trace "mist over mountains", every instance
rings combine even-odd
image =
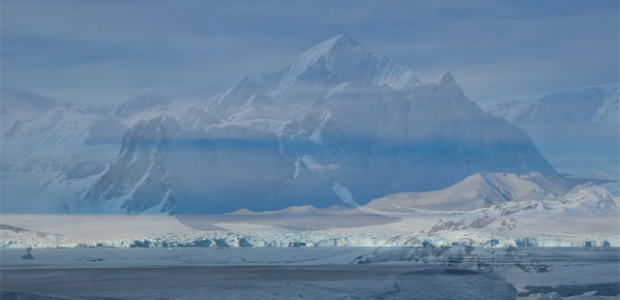
[[[2,161],[3,178],[18,172],[42,172],[49,175],[40,191],[54,196],[46,201],[57,201],[64,211],[75,213],[116,213],[219,214],[245,209],[256,211],[280,210],[288,207],[309,205],[321,208],[337,205],[359,206],[390,194],[411,192],[422,193],[445,189],[481,172],[557,178],[561,176],[539,151],[527,132],[508,122],[521,123],[506,116],[523,114],[490,109],[488,114],[467,98],[451,73],[447,72],[434,82],[421,83],[410,69],[398,64],[382,54],[368,50],[349,36],[343,35],[328,40],[308,50],[283,71],[252,78],[244,76],[225,92],[191,106],[182,113],[171,99],[149,95],[110,105],[89,105],[59,104],[39,96],[21,93],[15,97],[17,103],[31,103],[25,106],[3,101],[3,140],[12,142],[10,149],[28,148],[30,153],[5,151]],[[19,197],[19,189],[2,189],[5,197]],[[6,116],[19,112],[9,127],[5,127]],[[606,113],[600,113],[600,119],[609,120]]]

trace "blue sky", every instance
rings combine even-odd
[[[1,28],[2,85],[24,89],[56,98],[77,102],[109,102],[122,100],[141,93],[156,92],[172,95],[212,95],[225,89],[245,73],[251,76],[283,70],[300,54],[321,41],[340,34],[348,34],[370,49],[381,52],[400,63],[409,66],[424,83],[433,80],[450,69],[471,100],[482,101],[601,84],[618,81],[619,54],[619,1],[480,1],[236,1],[127,1],[3,0]]]

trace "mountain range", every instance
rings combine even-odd
[[[497,191],[512,185],[532,187],[533,192],[510,198],[496,192],[481,204],[476,197],[466,201],[473,201],[471,208],[534,196],[542,199],[550,193],[559,195],[568,192],[571,182],[559,187],[542,181],[556,182],[562,175],[543,157],[526,131],[511,123],[513,112],[491,108],[486,112],[467,98],[451,73],[447,72],[434,82],[422,83],[408,67],[402,66],[382,54],[367,49],[349,36],[341,35],[323,42],[305,52],[284,70],[252,78],[244,76],[225,92],[190,106],[182,114],[173,100],[153,95],[147,95],[115,104],[97,105],[78,105],[58,102],[24,92],[8,91],[17,101],[2,103],[3,141],[11,141],[14,148],[37,149],[32,153],[5,153],[2,158],[3,177],[18,172],[56,172],[43,184],[41,193],[60,198],[64,212],[117,213],[220,214],[245,209],[258,212],[279,210],[294,206],[325,208],[335,205],[362,206],[389,195],[415,195],[448,189],[462,182],[486,182],[497,174],[508,174],[509,181],[494,181],[486,189]],[[592,119],[609,120],[606,113]]]

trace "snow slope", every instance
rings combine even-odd
[[[365,206],[379,211],[402,212],[410,212],[420,209],[466,211],[481,208],[485,206],[511,201],[552,199],[565,194],[569,191],[569,183],[544,177],[538,173],[534,173],[518,176],[514,174],[500,173],[482,173],[473,174],[460,182],[443,190],[417,193],[411,192],[392,194],[372,201]]]

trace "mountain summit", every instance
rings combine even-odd
[[[367,49],[348,35],[341,35],[325,41],[311,48],[296,59],[289,67],[279,72],[263,75],[256,78],[243,77],[224,93],[207,100],[190,113],[201,110],[209,111],[217,117],[238,121],[259,118],[286,120],[291,119],[319,97],[323,97],[328,90],[342,83],[357,82],[367,85],[384,85],[394,89],[401,89],[409,86],[421,84],[411,69],[398,64],[382,54]],[[278,104],[276,109],[264,107],[272,104]]]
[[[410,69],[399,65],[380,53],[370,51],[348,35],[340,35],[319,44],[302,54],[288,69],[283,72],[281,85],[286,86],[297,80],[308,80],[327,79],[330,83],[359,82],[374,85],[385,84],[396,89],[412,84],[420,84],[420,82]],[[328,78],[320,78],[322,74]]]
[[[124,135],[121,153],[103,173],[67,204],[68,209],[78,211],[84,207],[105,212],[110,207],[131,213],[153,212],[172,213],[229,213],[243,208],[257,212],[309,205],[320,208],[343,204],[357,206],[392,193],[432,191],[447,188],[478,172],[526,174],[532,172],[554,176],[558,173],[540,154],[525,132],[504,120],[487,114],[466,97],[449,71],[434,82],[422,84],[409,68],[401,66],[381,54],[368,50],[346,34],[328,40],[303,53],[292,65],[283,71],[253,78],[244,76],[227,91],[191,108],[178,120],[159,118],[137,123]]]

